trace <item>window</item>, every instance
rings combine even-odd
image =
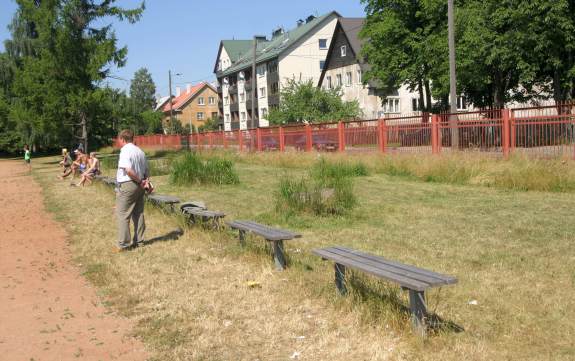
[[[342,85],[342,76],[341,74],[337,74],[336,77],[336,85],[337,87],[341,87]]]
[[[326,79],[327,87],[328,89],[332,89],[333,85],[332,84],[332,80],[331,76],[327,76]]]
[[[279,84],[278,82],[274,82],[273,84],[272,82],[271,89],[271,94],[275,94],[274,95],[278,93],[279,91]]]
[[[384,108],[384,113],[399,113],[400,111],[400,99],[398,98],[392,98],[388,97],[384,102],[383,104]]]
[[[418,98],[412,98],[412,111],[420,111],[421,109],[420,103],[420,99]]]
[[[457,110],[466,110],[468,109],[468,105],[465,96],[458,96],[457,99]]]
[[[224,105],[229,105],[229,98],[230,97],[226,96],[224,98]]]
[[[264,65],[258,65],[256,69],[257,74],[259,77],[263,77],[265,74],[266,66]]]
[[[260,112],[262,117],[263,118],[265,119],[267,117],[268,113],[267,108],[262,108]]]
[[[197,120],[203,120],[204,118],[204,113],[202,112],[197,112]]]
[[[259,95],[260,93],[260,98],[262,98],[266,97],[266,89],[265,87],[261,87],[260,90]]]
[[[352,74],[351,72],[347,72],[346,75],[346,81],[345,85],[347,86],[351,86],[352,80]]]
[[[246,114],[245,112],[241,112],[241,120],[244,121],[246,120]]]
[[[242,104],[245,100],[245,93],[241,92],[243,93],[240,93],[240,101]]]
[[[215,97],[209,97],[208,100],[208,104],[210,105],[214,105],[215,103]]]
[[[327,39],[319,39],[319,49],[325,50],[326,48],[327,50]]]
[[[268,73],[277,73],[278,69],[277,61],[273,61],[267,64],[267,69]]]
[[[358,69],[357,72],[357,83],[360,84],[362,83],[362,73],[361,69]]]
[[[340,51],[341,49],[341,57],[345,57],[346,55],[346,45],[342,45],[344,46],[341,46]]]
[[[199,97],[198,100],[198,105],[205,105],[204,101],[204,97]]]
[[[320,70],[324,70],[323,69],[325,65],[325,61],[324,60],[320,60]]]

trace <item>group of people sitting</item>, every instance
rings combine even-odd
[[[77,183],[72,182],[70,186],[84,186],[87,181],[89,185],[95,176],[100,174],[100,162],[95,152],[90,152],[89,155],[85,154],[82,148],[74,149],[75,160],[73,160],[71,155],[65,147],[62,151],[62,161],[58,162],[63,169],[62,174],[58,177],[62,180],[71,175],[74,179],[76,175],[80,175],[80,181]]]

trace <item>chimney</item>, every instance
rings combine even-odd
[[[191,84],[186,84],[186,93],[190,93],[192,86]]]
[[[181,93],[181,89],[178,85],[178,87],[176,87],[176,97],[179,97]]]
[[[283,34],[284,32],[283,28],[279,27],[272,31],[272,39],[274,39]]]
[[[304,24],[304,20],[300,19],[298,20],[297,21],[297,27],[299,27],[303,25]]]
[[[307,17],[306,20],[306,24],[314,20],[315,19],[317,18],[313,15],[311,15]]]

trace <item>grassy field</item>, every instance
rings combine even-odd
[[[273,196],[282,177],[302,177],[317,160],[317,155],[260,155],[233,156],[241,183],[234,185],[171,186],[168,175],[153,177],[158,192],[206,202],[210,209],[227,211],[228,219],[252,219],[301,232],[304,238],[286,243],[292,266],[285,272],[276,272],[262,240],[251,239],[243,250],[232,232],[215,233],[187,227],[182,237],[169,237],[174,229],[183,226],[182,220],[148,207],[146,211],[149,245],[124,254],[114,254],[115,226],[113,215],[114,193],[100,185],[79,189],[56,180],[53,159],[37,159],[34,174],[44,187],[47,206],[68,228],[73,255],[113,309],[139,321],[134,333],[145,341],[156,360],[286,360],[292,357],[310,360],[348,359],[353,360],[497,360],[501,359],[566,360],[575,359],[575,195],[571,191],[572,162],[526,163],[520,158],[508,164],[482,159],[465,159],[467,167],[456,166],[450,159],[434,168],[421,160],[391,161],[371,156],[350,159],[366,163],[371,175],[354,178],[354,191],[359,204],[346,215],[326,217],[276,214]],[[446,321],[443,328],[423,341],[411,333],[409,317],[402,305],[407,305],[406,293],[396,287],[353,272],[349,297],[339,297],[334,290],[332,265],[309,254],[312,248],[337,244],[344,245],[458,277],[459,284],[428,292],[428,308]],[[524,176],[508,182],[499,178],[512,174]],[[554,180],[541,182],[534,174],[546,179],[545,168]],[[546,189],[551,192],[509,190],[514,189]],[[335,154],[333,160],[351,161]]]

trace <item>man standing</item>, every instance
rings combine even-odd
[[[116,202],[116,207],[118,226],[118,251],[123,251],[135,246],[144,241],[145,224],[144,215],[144,200],[145,188],[147,187],[148,167],[145,154],[140,148],[133,144],[133,133],[129,130],[122,130],[119,135],[119,143],[121,147],[116,178],[118,191]],[[132,241],[130,231],[130,217],[134,225],[134,237]]]

